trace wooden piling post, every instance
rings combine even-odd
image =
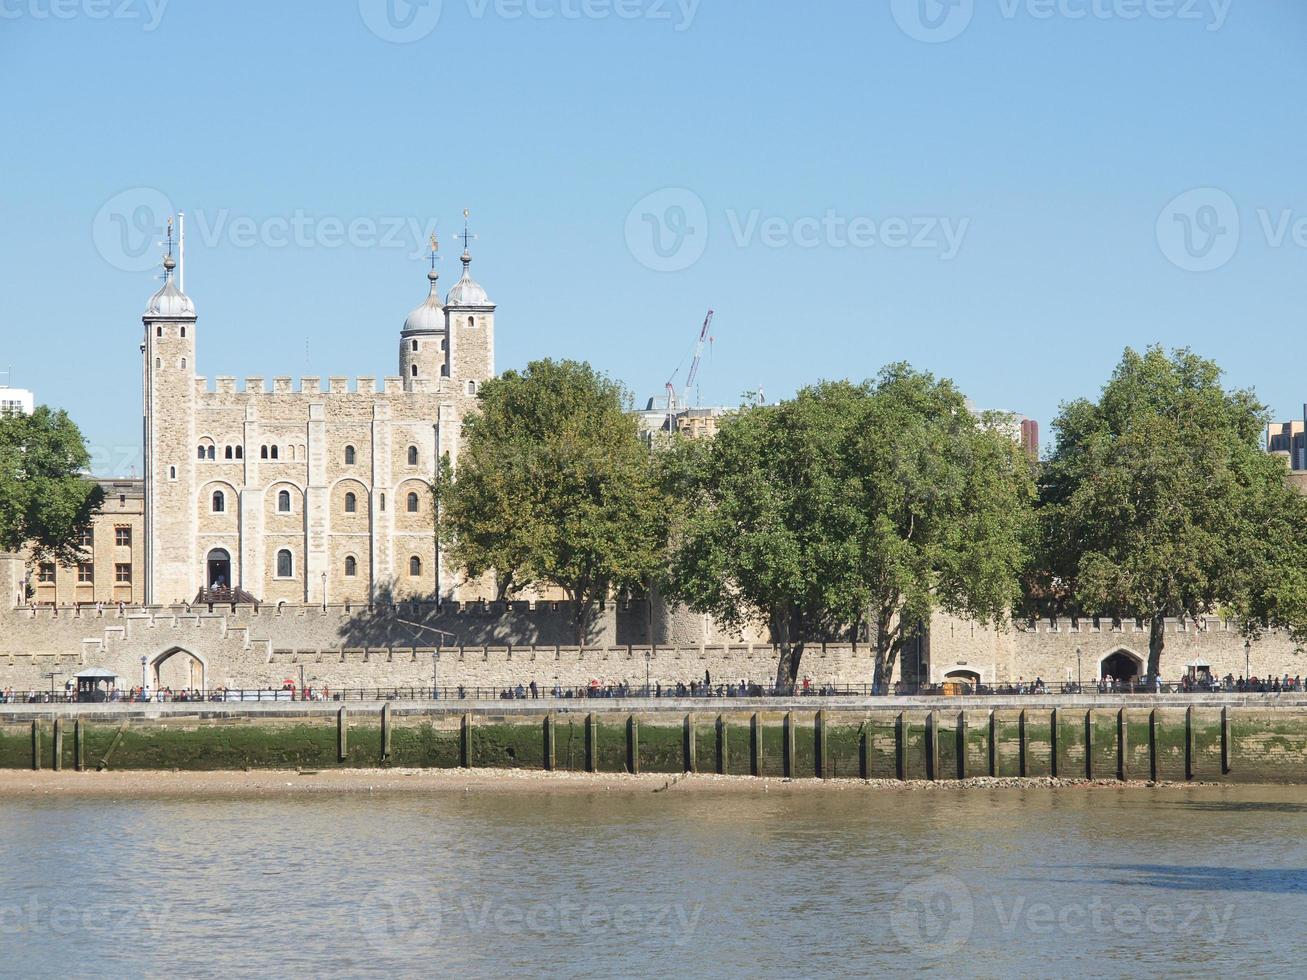
[[[52,769],[57,772],[62,770],[63,739],[62,718],[56,717],[53,724],[52,753]]]
[[[347,708],[343,706],[337,711],[337,748],[338,762],[342,763],[346,761],[348,753],[348,735],[349,725]]]
[[[1191,703],[1186,709],[1185,718],[1185,780],[1193,780],[1195,775],[1196,761],[1196,736],[1194,720],[1194,707]]]
[[[543,721],[543,733],[544,767],[546,771],[555,771],[557,767],[557,746],[556,723],[554,715],[551,713],[546,715]]]
[[[1058,778],[1059,772],[1058,753],[1059,749],[1058,724],[1058,710],[1055,706],[1051,709],[1050,722],[1050,770],[1053,778]]]
[[[1221,712],[1221,767],[1223,775],[1231,773],[1230,756],[1230,727],[1228,706],[1223,706]]]
[[[763,776],[763,732],[762,721],[759,713],[755,712],[751,717],[750,732],[750,765],[751,775],[758,777]]]
[[[860,730],[859,745],[859,774],[860,778],[865,780],[870,778],[870,738],[865,721]]]
[[[1126,709],[1123,707],[1118,710],[1117,717],[1117,743],[1118,765],[1118,779],[1123,782],[1128,780],[1128,733],[1126,713]]]
[[[827,718],[825,710],[821,709],[817,712],[814,724],[814,757],[815,775],[822,779],[830,779],[829,755],[827,731]]]
[[[999,773],[999,761],[997,741],[998,728],[996,710],[991,708],[988,720],[988,765],[990,777],[997,777]]]
[[[77,718],[74,724],[74,766],[76,771],[83,771],[85,766],[84,726],[81,718]]]
[[[35,718],[31,723],[31,750],[32,770],[37,771],[41,770],[41,736],[39,723]]]
[[[719,714],[716,720],[716,771],[718,775],[725,775],[727,771],[728,738],[727,727],[724,716]]]
[[[1158,779],[1158,727],[1157,708],[1150,710],[1149,719],[1149,758],[1150,780],[1156,783]]]
[[[899,712],[896,718],[895,735],[896,778],[904,782],[907,778],[906,765],[906,743],[905,716],[903,712]]]
[[[967,780],[967,733],[968,729],[965,709],[959,711],[958,717],[956,742],[957,746],[957,779],[962,780]]]
[[[593,712],[586,715],[585,726],[585,757],[586,771],[592,773],[597,772],[598,759],[597,744],[598,730],[596,717]]]
[[[684,771],[688,773],[697,773],[696,728],[693,714],[687,713],[683,723],[683,755]]]
[[[796,778],[795,753],[795,729],[793,713],[787,710],[783,720],[783,773],[786,778]]]
[[[1086,779],[1093,781],[1094,777],[1093,750],[1094,722],[1092,709],[1086,709],[1084,724],[1085,764]]]
[[[639,770],[638,749],[638,722],[634,714],[628,716],[626,728],[626,755],[627,769],[630,774],[638,774]]]
[[[460,725],[460,738],[459,743],[461,768],[472,768],[474,764],[473,731],[473,719],[471,713],[465,713],[461,716]]]
[[[928,714],[926,721],[927,777],[931,782],[939,779],[939,757],[938,710],[932,709]]]
[[[381,716],[381,761],[386,762],[390,761],[392,746],[392,739],[391,702],[385,702],[382,707]]]
[[[1028,747],[1027,724],[1027,714],[1026,709],[1022,708],[1019,713],[1018,721],[1019,761],[1019,776],[1023,778],[1028,775]]]

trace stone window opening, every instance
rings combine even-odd
[[[450,370],[448,364],[443,364],[441,367],[441,377],[450,377]]]
[[[187,330],[185,326],[180,326],[180,338],[185,339],[187,335]]]
[[[187,367],[187,361],[185,357],[182,357],[180,363],[181,370],[185,370]]]
[[[276,576],[279,578],[289,578],[293,577],[293,558],[291,552],[287,549],[282,549],[277,552],[276,559]]]
[[[475,318],[469,315],[467,324],[469,328],[475,328]]]
[[[384,512],[386,508],[386,498],[384,493],[381,493],[379,499],[379,508],[381,512]]]
[[[235,457],[238,461],[243,459],[243,447],[238,444],[235,448]]]
[[[215,491],[212,496],[212,512],[217,513],[221,513],[225,512],[225,494],[221,491]]]
[[[224,454],[224,458],[229,461],[234,459],[234,454],[233,448],[229,445],[225,447]]]
[[[347,445],[344,449],[344,463],[348,466],[352,466],[356,464],[356,459],[357,457],[355,447],[351,445]]]
[[[128,547],[132,542],[131,527],[115,527],[115,544],[119,546]]]
[[[118,584],[131,584],[132,580],[132,566],[128,563],[115,563],[115,582]]]
[[[77,580],[79,584],[94,584],[94,567],[92,562],[79,562],[77,572]]]
[[[411,377],[418,377],[418,366],[414,363],[411,367]]]
[[[467,386],[467,394],[470,396],[476,396],[476,381],[468,381]]]
[[[416,556],[412,556],[409,560],[409,573],[410,577],[419,577],[422,573],[422,561],[420,557]]]
[[[418,340],[414,339],[411,344],[411,350],[416,353],[419,349],[419,344]]]
[[[407,497],[407,509],[408,513],[417,513],[419,509],[419,500],[417,492],[410,492]]]
[[[344,499],[344,507],[345,513],[352,514],[357,512],[357,496],[352,492],[346,492]]]
[[[287,514],[291,512],[291,499],[289,491],[284,489],[278,492],[277,503],[277,509],[279,513]]]
[[[156,338],[163,338],[163,326],[156,326]]]
[[[45,562],[40,564],[38,572],[38,582],[44,584],[54,584],[56,575],[56,565],[52,562]]]
[[[355,577],[357,573],[357,562],[356,557],[352,556],[346,556],[344,564],[344,573],[346,577]]]
[[[176,468],[175,466],[169,466],[169,480],[176,480],[177,477]]]
[[[409,446],[407,451],[408,463],[409,466],[417,466],[419,462],[419,453],[416,446]]]
[[[270,448],[270,458],[275,461],[279,459],[279,447],[273,444]]]

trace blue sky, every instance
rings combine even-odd
[[[684,362],[707,308],[717,310],[714,341],[701,373],[702,403],[729,403],[761,384],[773,400],[821,378],[864,377],[900,358],[955,380],[980,406],[1020,410],[1048,426],[1060,401],[1097,392],[1125,345],[1189,345],[1225,365],[1230,383],[1253,386],[1278,416],[1298,416],[1307,393],[1297,357],[1307,299],[1307,5],[1279,0],[950,0],[785,3],[758,0],[451,0],[414,7],[400,0],[199,3],[193,0],[0,0],[0,77],[6,90],[0,156],[3,369],[75,417],[94,446],[98,470],[124,472],[139,459],[140,312],[156,285],[150,224],[170,206],[188,212],[187,289],[200,311],[198,368],[203,375],[393,375],[402,320],[425,296],[424,230],[438,222],[444,287],[456,278],[461,209],[473,209],[475,273],[498,303],[497,364],[500,371],[542,356],[587,358],[647,398]]]

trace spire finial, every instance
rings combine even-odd
[[[465,221],[464,231],[461,236],[464,245],[464,249],[462,259],[465,269],[470,263],[471,259],[469,249],[469,244],[471,240],[475,240],[477,236],[470,233],[469,226],[470,210],[465,208],[463,214]]]
[[[436,267],[436,262],[438,258],[439,244],[437,235],[433,232],[430,238],[430,254],[431,268],[428,274],[428,279],[432,284],[432,288],[435,289],[435,284],[439,277]]]
[[[163,258],[164,278],[165,284],[169,279],[172,271],[176,266],[177,263],[173,257],[173,218],[170,216],[167,220],[167,250]]]

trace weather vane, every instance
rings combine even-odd
[[[464,244],[464,251],[467,252],[470,240],[476,240],[477,236],[470,233],[468,223],[470,216],[470,210],[465,208],[463,214],[465,221],[465,226],[464,231],[461,236]]]
[[[438,257],[439,245],[437,235],[433,232],[430,237],[431,263],[432,270],[434,271],[436,262]]]

